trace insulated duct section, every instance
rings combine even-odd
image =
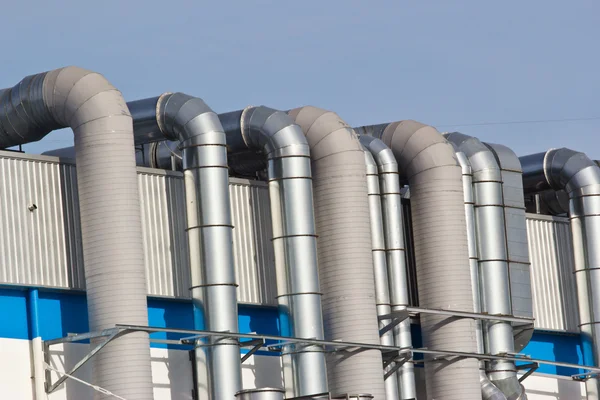
[[[179,141],[178,148],[181,152],[186,202],[187,233],[189,244],[189,258],[191,269],[191,295],[194,308],[194,329],[238,333],[237,288],[232,244],[233,240],[227,159],[226,136],[218,116],[199,98],[180,93],[168,94],[128,103],[134,117],[134,129],[139,130],[136,134],[140,141],[147,142],[160,138]],[[198,380],[197,394],[199,399],[232,399],[242,387],[239,343],[237,339],[212,337],[197,342],[195,351]],[[158,148],[163,148],[171,161],[175,146],[167,147],[171,142],[162,141],[150,144]]]
[[[377,165],[370,151],[365,146],[365,162],[366,166],[369,206],[371,223],[372,253],[374,269],[375,287],[375,299],[378,318],[388,316],[388,319],[379,319],[380,330],[392,322],[389,318],[391,312],[389,286],[388,283],[388,268],[386,258],[386,252],[384,234],[381,198],[378,169]],[[399,395],[398,380],[396,374],[392,373],[385,381],[385,388],[386,400],[399,400]],[[379,337],[381,344],[387,346],[394,346],[394,339],[392,331],[388,331]],[[384,370],[387,374],[391,369],[390,365]]]
[[[367,196],[367,182],[364,151],[354,131],[336,113],[308,106],[292,110],[288,113],[301,128],[309,144],[315,196],[315,212],[317,231],[319,235],[319,274],[323,296],[323,313],[326,340],[339,340],[380,345],[375,300],[375,290],[371,246],[369,206]],[[352,395],[369,393],[377,400],[385,398],[381,351],[377,350],[357,351],[350,349],[327,354],[327,369],[330,391],[335,395],[347,393]]]
[[[404,226],[400,190],[400,177],[397,162],[390,148],[385,145],[382,141],[371,136],[361,136],[360,141],[363,145],[372,155],[376,163],[376,175],[379,180],[381,206],[383,215],[384,239],[384,247],[387,266],[385,278],[387,284],[389,281],[389,294],[392,312],[405,311],[409,303],[408,275],[405,250]],[[397,379],[401,400],[416,399],[416,391],[413,362],[405,362],[397,373]],[[399,347],[412,348],[412,341],[410,319],[408,318],[394,327],[393,332],[395,345]],[[376,271],[375,280],[377,293],[379,294],[378,275]],[[374,186],[374,182],[369,183],[369,187]],[[389,381],[386,380],[386,388]],[[368,173],[369,177],[374,176]]]
[[[69,126],[74,132],[84,260],[89,323],[90,331],[100,331],[118,324],[148,325],[144,259],[141,217],[134,153],[132,118],[121,93],[100,74],[75,67],[68,67],[26,77],[13,88],[0,90],[0,149],[39,140],[51,131]],[[93,383],[127,400],[145,400],[153,398],[148,333],[138,332],[121,337],[107,345],[92,358]],[[107,399],[109,396],[96,391],[95,399]]]
[[[506,227],[504,210],[503,179],[500,168],[493,153],[476,138],[458,133],[444,135],[458,150],[466,155],[471,165],[476,238],[481,289],[481,310],[487,314],[508,316],[512,314]],[[518,380],[515,362],[501,360],[490,362],[487,369],[490,380],[511,400],[525,398],[523,389]],[[508,322],[490,321],[483,324],[487,341],[487,353],[494,355],[515,353],[512,325]]]
[[[462,173],[451,144],[434,128],[414,121],[402,121],[387,124],[358,128],[358,133],[378,137],[393,151],[403,178],[408,181],[410,188],[420,306],[426,308],[473,312],[473,300],[466,230]],[[428,399],[461,400],[479,400],[481,396],[477,359],[439,359],[427,358],[424,363]],[[476,352],[476,329],[474,321],[422,313],[421,320],[424,347],[431,349],[448,350],[472,353]]]
[[[530,193],[550,188],[556,191],[565,190],[569,196],[570,209],[569,214],[573,239],[575,271],[579,307],[580,327],[582,335],[584,361],[585,365],[600,366],[600,289],[600,230],[600,168],[583,153],[564,148],[560,148],[519,158],[523,168],[523,181],[525,192]],[[597,377],[591,377],[586,382],[587,400],[599,400],[599,381]]]
[[[277,280],[277,295],[282,335],[299,338],[324,339],[317,257],[317,249],[313,199],[313,184],[311,172],[310,150],[303,132],[286,113],[261,106],[219,115],[227,134],[227,144],[232,152],[243,152],[249,149],[262,152],[268,161],[268,179],[273,229],[273,242]],[[283,348],[284,377],[287,397],[306,396],[328,392],[324,348],[313,345],[288,345]]]

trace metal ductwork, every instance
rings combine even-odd
[[[523,182],[526,193],[533,193],[550,188],[556,191],[565,190],[569,196],[570,209],[569,214],[573,239],[575,271],[579,308],[580,326],[583,342],[584,364],[596,366],[600,365],[600,307],[600,237],[600,167],[583,153],[564,148],[560,148],[519,158],[523,167]],[[587,400],[599,400],[600,384],[598,377],[592,377],[586,381]]]
[[[462,170],[462,175],[467,232],[469,259],[469,265],[471,273],[471,282],[473,290],[473,298],[474,312],[481,313],[481,302],[479,272],[479,259],[477,249],[477,244],[475,222],[475,209],[474,205],[472,180],[473,178],[471,166],[467,157],[463,152],[457,151],[456,155]],[[480,370],[479,375],[483,400],[506,400],[506,396],[490,381],[485,371],[485,362],[480,360],[479,365]],[[481,354],[485,354],[485,343],[483,335],[483,327],[481,321],[476,320],[476,339],[477,353]]]
[[[438,131],[432,127],[413,121],[402,121],[387,124],[357,128],[358,133],[380,138],[392,150],[400,168],[401,177],[408,181],[410,187],[420,307],[473,312],[473,301],[467,242],[462,174],[453,148]],[[435,360],[431,358],[424,361],[428,399],[461,400],[477,400],[481,398],[477,359],[457,359]],[[476,351],[476,329],[474,321],[421,313],[421,323],[424,347],[431,349],[448,349],[472,353]]]
[[[529,249],[525,202],[524,196],[521,164],[517,155],[509,148],[503,145],[487,143],[483,143],[494,155],[500,169],[502,180],[503,204],[509,272],[512,315],[516,317],[527,318],[533,320],[533,301],[532,296]],[[534,331],[533,323],[529,324],[513,324],[514,346],[515,352],[521,352],[531,339]]]
[[[142,143],[160,139],[177,140],[182,159],[187,210],[187,231],[189,244],[189,259],[191,267],[191,296],[195,311],[195,328],[201,330],[238,332],[237,289],[232,243],[232,230],[227,159],[226,136],[218,116],[201,99],[181,93],[167,94],[158,97],[130,102],[137,137]],[[196,370],[198,374],[197,396],[202,399],[232,399],[242,388],[240,355],[238,340],[233,338],[211,338],[206,341],[199,341],[196,346]],[[165,141],[151,144],[152,148],[163,148],[165,156],[170,161],[174,152]]]
[[[389,285],[389,295],[392,312],[405,311],[409,303],[408,275],[405,248],[404,228],[400,188],[400,177],[396,160],[390,148],[380,140],[370,136],[361,136],[360,141],[363,145],[372,155],[376,164],[375,177],[379,179],[380,197],[383,221],[384,246],[387,268],[386,275],[381,274]],[[414,365],[410,362],[405,362],[397,373],[398,390],[401,400],[416,399],[416,390],[414,372]],[[408,348],[412,347],[412,341],[410,319],[407,318],[395,327],[393,331],[395,345],[399,347]],[[375,275],[376,290],[379,294],[378,277],[377,271]],[[375,182],[370,182],[369,187],[374,187]],[[386,392],[388,384],[386,379]]]
[[[375,301],[375,290],[371,250],[370,221],[364,151],[354,131],[334,112],[308,106],[292,110],[288,113],[302,129],[309,144],[315,196],[315,212],[317,231],[319,235],[319,274],[323,296],[323,311],[325,335],[327,340],[340,340],[371,344],[380,344]],[[330,390],[334,395],[343,394],[369,393],[377,400],[385,398],[381,351],[376,350],[360,351],[345,350],[327,354],[327,371]]]
[[[386,251],[384,235],[383,220],[379,177],[377,164],[368,148],[365,147],[365,162],[367,170],[367,181],[371,226],[372,248],[374,270],[375,286],[375,295],[377,314],[379,318],[388,316],[388,319],[380,319],[380,330],[388,324],[392,322],[389,316],[391,314],[390,295],[388,280],[388,269],[386,257]],[[399,391],[397,374],[393,373],[385,380],[385,386],[386,400],[399,400]],[[392,331],[388,331],[379,337],[382,345],[390,346],[394,346],[394,337]],[[387,373],[392,369],[390,365],[383,371]]]
[[[480,305],[475,304],[475,309],[494,315],[512,315],[512,308],[507,239],[504,209],[503,178],[500,168],[493,153],[476,138],[458,133],[444,135],[456,148],[466,156],[470,164],[474,210],[474,217],[479,271],[481,286],[480,295],[481,301]],[[518,380],[515,362],[505,361],[496,361],[490,363],[487,369],[490,381],[503,392],[507,399],[524,399],[524,392]],[[494,355],[515,353],[512,325],[508,322],[491,321],[483,324],[487,341],[487,353]],[[480,289],[473,287],[474,292]]]
[[[252,150],[262,152],[268,161],[268,176],[273,232],[272,242],[274,247],[280,322],[283,335],[300,338],[324,339],[317,257],[317,251],[313,196],[313,184],[310,159],[311,153],[303,132],[286,113],[261,106],[219,115],[227,134],[227,144],[232,152]],[[309,345],[286,345],[283,350],[284,376],[287,397],[307,396],[328,391],[324,349],[319,346]]]
[[[0,149],[36,141],[55,129],[70,127],[74,132],[87,296],[89,327],[91,331],[99,331],[117,324],[148,325],[144,259],[141,217],[134,153],[132,118],[121,93],[100,74],[75,67],[68,67],[26,77],[13,88],[0,90]],[[147,400],[153,397],[148,333],[136,332],[119,338],[109,344],[91,360],[94,384],[129,400]],[[95,392],[96,399],[106,399],[107,395]]]

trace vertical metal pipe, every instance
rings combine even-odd
[[[405,250],[406,246],[400,188],[400,177],[396,160],[390,148],[385,145],[382,141],[371,136],[362,135],[360,139],[361,143],[371,152],[377,164],[381,196],[384,232],[384,241],[387,266],[387,278],[389,285],[391,311],[404,311],[409,304],[409,296],[408,275]],[[397,373],[400,397],[403,400],[416,399],[416,389],[414,373],[414,365],[410,362],[406,362]],[[395,346],[412,348],[412,341],[410,319],[406,319],[396,326],[393,331]]]
[[[370,240],[370,221],[364,151],[355,132],[334,112],[309,106],[289,110],[289,114],[301,128],[310,148],[315,198],[315,215],[317,230],[319,234],[319,276],[323,293],[323,310],[326,340],[345,340],[373,344],[380,344],[375,297],[375,288]],[[385,398],[385,386],[382,371],[382,356],[380,351],[353,351],[348,349],[327,354],[327,372],[331,391],[334,395],[364,393],[369,393],[377,400]]]
[[[580,328],[584,345],[584,356],[586,363],[590,363],[594,366],[600,365],[600,250],[600,192],[600,169],[595,162],[588,158],[585,154],[564,148],[547,151],[543,160],[543,172],[550,187],[556,190],[564,190],[568,193],[570,200],[570,210],[569,214],[573,239],[576,283],[577,287],[580,319]],[[587,400],[598,400],[600,396],[600,381],[596,376],[586,381]],[[521,162],[525,165],[526,161],[521,158]],[[591,349],[591,353],[585,349]]]
[[[165,137],[179,140],[183,163],[190,265],[191,269],[191,291],[194,308],[195,328],[227,332],[238,332],[237,290],[232,243],[232,230],[226,144],[226,137],[218,117],[201,99],[180,93],[162,95],[153,109],[157,111],[156,122]],[[197,343],[196,352],[197,370],[199,374],[197,391],[199,398],[217,400],[234,398],[236,393],[242,388],[239,344],[236,338],[212,338]],[[208,387],[204,385],[204,373],[208,373]],[[142,120],[147,122],[144,126],[151,125],[147,116]]]
[[[508,258],[508,251],[506,239],[506,227],[504,213],[503,182],[500,168],[493,153],[477,139],[460,133],[451,133],[444,135],[458,150],[464,152],[471,164],[475,221],[479,261],[479,268],[481,283],[482,310],[491,314],[512,315]],[[488,373],[490,380],[509,398],[519,398],[524,391],[518,381],[514,362],[496,361],[489,364]],[[495,321],[484,324],[485,333],[487,337],[487,351],[492,354],[514,353],[514,338],[511,323]]]
[[[473,311],[473,302],[470,271],[468,267],[468,255],[462,177],[461,169],[456,159],[454,148],[433,128],[415,121],[399,121],[394,123],[358,128],[359,133],[380,138],[393,151],[403,178],[408,181],[410,188],[420,306],[427,308]],[[428,398],[450,400],[475,400],[481,398],[481,387],[478,377],[478,362],[473,359],[458,360],[448,365],[433,359],[425,359],[425,370]],[[474,352],[476,348],[475,339],[476,330],[473,321],[424,314],[420,316],[424,347],[451,349],[457,351]]]
[[[481,304],[480,284],[479,275],[479,261],[477,249],[476,230],[473,192],[472,181],[472,172],[470,162],[463,152],[457,151],[456,155],[462,170],[465,211],[467,228],[469,259],[469,266],[471,273],[474,313],[482,313]],[[480,360],[479,367],[479,373],[482,395],[482,400],[506,400],[506,396],[490,381],[485,371],[485,362]],[[477,353],[481,354],[485,354],[485,346],[483,334],[483,329],[481,321],[476,321],[476,337]]]
[[[219,115],[227,134],[227,142],[232,151],[251,149],[262,151],[269,162],[267,168],[273,230],[273,242],[277,280],[278,302],[282,332],[283,336],[323,339],[323,320],[321,308],[321,297],[318,273],[316,235],[314,216],[312,178],[309,147],[302,131],[286,113],[261,106],[247,108],[241,112],[235,112]],[[287,397],[307,396],[328,391],[325,359],[322,347],[310,345],[288,345],[283,348],[284,377]]]
[[[367,171],[367,184],[368,190],[371,225],[371,229],[373,260],[375,283],[375,296],[377,312],[377,316],[389,315],[391,312],[388,277],[388,269],[386,257],[386,249],[384,236],[382,206],[380,190],[379,177],[377,165],[369,149],[365,147],[365,160]],[[397,374],[391,374],[385,381],[385,391],[387,400],[395,400],[399,399],[399,390]],[[380,336],[381,345],[394,346],[394,338],[393,331],[389,331]],[[381,329],[392,321],[388,319],[386,320],[379,320]],[[386,371],[392,368],[389,365]]]

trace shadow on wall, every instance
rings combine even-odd
[[[242,367],[244,376],[247,371],[254,374],[254,387],[260,388],[265,387],[283,388],[283,382],[280,359],[277,353],[273,353],[266,351],[259,351],[252,357],[252,361],[248,360]],[[273,335],[281,336],[281,332],[278,319],[278,312],[276,308],[270,308],[251,306],[243,306],[239,308],[239,328],[240,332],[245,333],[253,332],[258,334]],[[248,382],[244,379],[244,388],[248,388]],[[242,354],[246,354],[249,349],[242,349]],[[267,344],[275,342],[267,342]]]

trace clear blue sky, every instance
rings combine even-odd
[[[600,120],[502,125],[465,126],[477,123],[593,117],[600,117],[600,2],[596,0],[580,1],[334,1],[330,0],[276,1],[80,1],[34,1],[6,1],[2,8],[0,87],[12,86],[26,75],[68,65],[79,65],[102,73],[131,100],[157,95],[165,91],[183,91],[203,98],[217,113],[259,104],[284,109],[309,104],[334,110],[353,126],[413,118],[438,127],[442,131],[458,130],[485,140],[508,145],[521,155],[562,146],[587,151],[590,156],[600,159]],[[72,144],[71,132],[63,130],[52,134],[41,142],[25,146],[25,150],[33,153]]]

